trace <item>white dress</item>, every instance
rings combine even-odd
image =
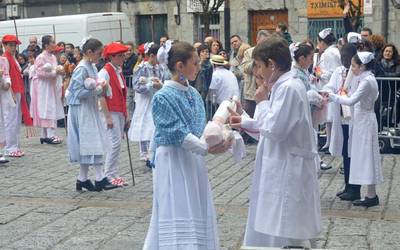
[[[153,96],[156,91],[152,86],[151,79],[152,77],[156,77],[161,80],[162,83],[165,80],[166,76],[165,68],[160,65],[154,65],[154,66],[147,62],[145,62],[139,66],[138,70],[134,72],[134,76],[132,81],[133,87],[136,93],[135,96],[135,104],[136,102],[134,113],[133,112],[130,128],[128,132],[128,136],[131,141],[149,141],[152,139],[154,131],[154,125],[152,116],[151,112],[151,104]],[[142,78],[148,83],[144,84],[140,83]]]
[[[176,138],[184,136],[187,132],[194,133],[198,138],[204,128],[205,122],[204,104],[200,95],[193,87],[185,87],[172,81],[167,81],[164,87],[156,94],[153,106],[154,117],[156,128],[155,141],[158,145],[155,156],[155,167],[153,171],[153,201],[152,216],[148,232],[143,249],[148,250],[214,250],[219,249],[215,210],[213,204],[211,188],[208,180],[206,163],[204,157],[189,150]],[[171,125],[168,129],[166,124]]]
[[[320,82],[321,84],[321,88],[327,84],[328,84],[331,77],[335,69],[341,66],[341,60],[340,53],[336,45],[331,45],[323,52],[320,58],[319,64],[321,72]],[[328,104],[327,119],[328,122],[332,122],[333,118],[332,104]]]
[[[336,95],[332,95],[331,99],[335,102],[346,105],[354,106],[354,117],[352,118],[351,137],[350,141],[351,145],[351,149],[350,153],[351,161],[349,183],[361,185],[378,184],[383,182],[383,177],[381,167],[381,159],[379,151],[378,134],[378,127],[376,117],[374,110],[374,105],[379,93],[378,86],[375,77],[369,70],[360,75],[360,82],[356,91],[349,97],[343,97]]]
[[[318,235],[321,230],[321,218],[319,190],[316,161],[317,154],[314,130],[312,126],[310,107],[304,85],[289,72],[281,76],[272,88],[270,100],[259,103],[258,106],[262,105],[267,115],[258,117],[263,118],[264,122],[259,121],[252,123],[242,121],[242,127],[251,124],[260,126],[260,139],[257,150],[255,170],[252,179],[250,205],[244,241],[245,246],[259,246],[280,247],[291,244],[309,246],[308,240]],[[254,126],[246,129],[255,130]]]

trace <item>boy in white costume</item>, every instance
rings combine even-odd
[[[309,240],[317,236],[321,230],[321,217],[318,180],[317,179],[317,151],[315,141],[315,135],[312,124],[309,102],[304,84],[290,72],[291,64],[291,57],[287,43],[281,37],[273,36],[255,47],[253,54],[255,62],[255,74],[265,82],[257,89],[256,98],[258,113],[263,114],[255,121],[244,114],[240,116],[233,113],[230,119],[232,127],[244,129],[248,131],[259,131],[259,142],[257,150],[255,170],[253,174],[249,212],[244,241],[245,246],[258,246],[279,247],[291,245],[310,247]]]

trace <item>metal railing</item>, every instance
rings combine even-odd
[[[375,112],[377,117],[379,136],[379,144],[382,151],[387,151],[396,147],[400,147],[400,77],[377,77],[376,79],[378,83],[379,91],[379,95],[378,99],[375,104]]]

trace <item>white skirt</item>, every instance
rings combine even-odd
[[[128,132],[128,136],[129,140],[134,141],[151,141],[155,128],[152,115],[152,108],[151,103],[152,99],[152,95],[148,94],[144,94],[136,93],[136,105],[135,110],[133,114],[131,123],[130,128]]]
[[[156,151],[155,166],[153,180],[153,201],[152,216],[143,249],[148,250],[157,250],[161,249],[168,250],[212,250],[219,249],[215,210],[213,204],[211,190],[207,175],[207,170],[203,156],[194,154],[180,147],[172,146],[159,146]]]

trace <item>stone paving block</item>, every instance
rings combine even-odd
[[[25,157],[12,160],[8,167],[0,168],[0,174],[3,178],[0,188],[0,249],[105,249],[109,250],[132,249],[141,249],[147,232],[151,215],[152,199],[152,173],[138,158],[138,144],[131,143],[136,186],[104,192],[89,192],[79,193],[75,192],[75,184],[78,167],[69,163],[65,143],[56,146],[40,145],[37,138],[30,139],[22,138],[22,147],[26,153]],[[348,202],[341,201],[335,197],[336,192],[343,188],[343,175],[339,174],[339,169],[342,164],[342,158],[321,154],[325,163],[334,166],[331,170],[318,172],[321,195],[321,206],[324,215],[322,232],[316,238],[313,244],[317,247],[328,247],[335,249],[400,249],[399,239],[400,217],[400,155],[384,155],[382,159],[385,182],[376,188],[381,201],[381,206],[367,209],[353,206]],[[251,177],[254,166],[256,146],[251,145],[246,147],[247,155],[240,163],[235,164],[230,154],[207,155],[206,159],[216,207],[221,249],[237,250],[242,243],[247,217]],[[131,176],[125,144],[121,152],[120,174],[131,184]],[[90,179],[94,180],[94,170],[89,170]],[[59,134],[65,137],[65,130],[58,130]],[[361,191],[365,195],[365,186]]]
[[[17,242],[12,244],[7,247],[9,247],[17,249],[24,249],[41,250],[41,249],[45,250],[50,248],[56,244],[59,240],[59,237],[50,235],[44,235],[42,236],[36,236],[32,237],[32,236],[25,237]]]
[[[328,238],[328,242],[326,247],[329,249],[337,249],[341,248],[354,249],[358,249],[363,248],[368,249],[368,245],[367,240],[365,236],[361,236],[355,235],[357,236],[332,236]]]

